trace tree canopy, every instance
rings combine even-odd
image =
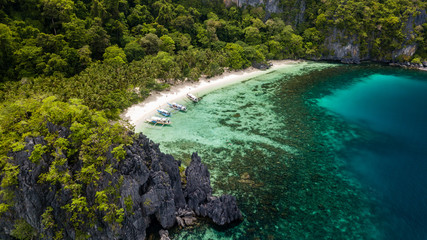
[[[301,8],[300,0],[279,0],[283,12],[267,13],[263,5],[238,7],[234,4],[226,8],[224,1],[168,0],[0,0],[0,214],[9,211],[14,202],[13,189],[17,186],[18,165],[9,157],[11,153],[22,151],[30,138],[43,137],[44,144],[35,145],[30,158],[37,165],[46,155],[53,156],[55,160],[46,164],[48,170],[39,176],[39,181],[57,184],[73,193],[73,198],[63,206],[76,228],[85,224],[80,220],[82,216],[92,221],[95,213],[103,212],[107,222],[119,225],[124,210],[115,206],[114,187],[101,189],[89,203],[81,193],[82,185],[96,184],[98,180],[112,171],[106,157],[107,152],[113,153],[117,162],[124,153],[122,146],[130,142],[126,127],[116,123],[122,110],[148,97],[151,90],[163,90],[177,81],[196,81],[203,75],[210,77],[220,74],[226,69],[238,70],[274,59],[317,59],[334,54],[329,46],[339,42],[344,46],[351,44],[358,47],[361,55],[373,60],[420,63],[427,60],[427,43],[426,2],[421,0],[305,0],[305,8]],[[30,225],[24,221],[18,221],[12,234],[17,238],[34,238]],[[49,132],[48,124],[70,128],[73,135],[68,139],[61,137],[58,132]],[[44,226],[50,228],[58,227],[49,219],[51,209],[47,209],[43,214]],[[398,55],[396,51],[407,46],[417,46],[413,55]],[[64,167],[79,158],[83,165],[72,169]],[[56,229],[60,240],[60,229]]]

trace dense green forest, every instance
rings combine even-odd
[[[420,14],[425,8],[423,1],[398,0],[378,1],[337,0],[329,1],[307,1],[303,22],[296,24],[293,15],[299,11],[297,0],[282,0],[283,13],[266,13],[263,6],[239,8],[235,6],[226,7],[222,1],[204,1],[184,0],[176,1],[158,0],[135,1],[113,0],[90,1],[86,0],[1,0],[0,5],[0,72],[1,78],[0,101],[42,94],[53,94],[63,101],[73,98],[83,99],[83,103],[94,109],[106,111],[108,117],[116,118],[121,110],[146,97],[152,89],[161,90],[177,80],[195,81],[202,75],[212,76],[222,73],[224,68],[237,69],[245,68],[256,62],[261,63],[271,59],[292,59],[299,58],[318,59],[333,52],[324,45],[325,38],[333,34],[334,28],[344,32],[336,38],[340,41],[351,39],[352,43],[359,45],[362,53],[369,53],[372,59],[391,60],[391,52],[405,45],[417,43],[419,47],[415,56],[400,60],[420,62],[427,57],[425,35],[427,24],[415,28],[407,26],[408,19]]]
[[[109,146],[113,146],[119,160],[123,154],[121,146],[131,141],[126,132],[130,127],[109,123],[117,119],[122,110],[147,97],[152,90],[162,90],[179,81],[196,81],[203,75],[210,77],[220,74],[226,69],[244,69],[255,63],[264,63],[272,59],[318,59],[335,53],[324,43],[326,38],[333,36],[335,41],[351,43],[360,47],[360,54],[372,60],[389,61],[411,61],[418,64],[427,59],[427,24],[417,25],[412,20],[425,12],[427,3],[421,0],[307,0],[302,21],[294,20],[301,11],[298,0],[281,0],[279,4],[284,11],[275,13],[266,12],[264,5],[239,7],[215,0],[0,0],[0,169],[1,175],[0,214],[7,212],[14,202],[13,189],[17,182],[18,166],[10,160],[9,152],[22,150],[28,137],[44,136],[48,144],[44,147],[39,145],[30,157],[35,164],[43,154],[50,154],[58,159],[49,166],[49,171],[41,175],[39,181],[57,183],[73,192],[75,199],[63,207],[68,209],[77,229],[86,223],[77,222],[78,214],[91,215],[96,209],[106,211],[112,224],[119,224],[123,212],[107,202],[107,196],[114,196],[114,188],[100,197],[96,206],[86,206],[80,191],[81,184],[94,184],[105,171],[112,171],[104,156]],[[73,143],[48,131],[46,127],[47,122],[67,127],[73,131]],[[407,45],[417,45],[416,54],[393,59],[392,52]],[[77,176],[67,176],[67,170],[60,167],[69,161],[83,161]],[[29,227],[23,223],[16,227]],[[44,217],[50,217],[47,209]],[[66,158],[60,157],[66,152]]]

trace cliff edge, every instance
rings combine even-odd
[[[77,153],[76,158],[69,157],[74,153],[57,151],[57,155],[42,152],[38,160],[34,161],[35,152],[47,145],[45,136],[27,137],[23,150],[10,152],[9,156],[11,160],[19,169],[17,173],[17,185],[10,190],[15,201],[8,211],[2,213],[0,224],[0,239],[13,239],[21,237],[52,239],[74,239],[78,238],[103,239],[146,239],[147,229],[153,224],[158,224],[164,229],[169,229],[177,224],[183,227],[194,224],[197,216],[211,218],[215,224],[222,225],[241,219],[242,215],[233,196],[225,195],[218,197],[212,196],[208,169],[201,161],[197,153],[193,153],[191,162],[184,174],[180,162],[170,155],[162,153],[157,145],[142,134],[133,135],[133,143],[123,147],[123,159],[118,158],[114,148],[110,147],[103,162],[110,166],[98,174],[82,170],[82,155]],[[75,181],[83,187],[77,193],[60,182],[42,181],[52,166],[52,162],[64,160],[60,167],[66,169],[65,177],[69,175],[71,179],[83,179],[82,175],[86,174],[96,180],[91,182]],[[72,131],[68,128],[48,123],[49,132],[57,134],[61,138],[72,140]],[[182,178],[186,183],[183,187]],[[163,236],[166,231],[160,231]]]

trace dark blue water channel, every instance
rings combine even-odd
[[[335,90],[326,84],[320,85],[318,89],[326,87],[332,92],[318,100],[318,105],[325,108],[336,117],[342,120],[358,132],[364,132],[345,142],[339,153],[349,172],[354,174],[356,178],[362,182],[363,187],[378,199],[379,217],[383,222],[384,239],[427,239],[427,73],[418,71],[405,71],[371,66],[365,69],[358,67],[338,76],[334,76]]]

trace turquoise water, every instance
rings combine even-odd
[[[205,221],[192,229],[171,231],[173,239],[418,239],[426,235],[422,227],[426,225],[422,218],[427,212],[423,193],[425,178],[421,173],[426,170],[418,165],[426,155],[422,147],[427,141],[414,140],[413,136],[424,139],[425,128],[422,108],[427,102],[416,94],[423,94],[425,83],[418,78],[426,79],[426,74],[378,66],[346,66],[323,63],[300,63],[211,92],[203,96],[203,100],[197,104],[186,103],[189,109],[188,113],[175,113],[172,117],[172,126],[160,128],[143,124],[135,127],[160,145],[161,149],[188,164],[192,151],[197,151],[209,168],[215,195],[227,193],[236,196],[245,219],[240,225],[223,230]],[[388,104],[403,94],[398,91],[411,92],[408,102],[400,100],[392,105]],[[419,157],[408,162],[408,150],[396,147],[409,146]],[[405,120],[405,115],[414,113],[413,122],[393,122],[392,119]],[[402,173],[415,175],[408,179],[398,174]],[[396,82],[397,86],[387,86],[387,82]],[[420,129],[409,127],[421,123]],[[389,130],[397,132],[390,137]],[[401,205],[419,211],[410,211]],[[400,193],[408,195],[398,198]],[[409,166],[417,166],[415,171]]]
[[[384,230],[387,239],[427,239],[427,221],[425,217],[427,213],[427,108],[427,74],[419,72],[406,73],[402,72],[379,71],[373,74],[354,79],[355,83],[347,88],[335,91],[333,95],[327,96],[319,100],[319,105],[329,110],[349,124],[354,124],[356,128],[363,129],[369,133],[368,137],[361,135],[351,142],[347,142],[345,148],[341,151],[342,157],[347,163],[348,167],[366,187],[379,197],[384,208],[383,216],[386,220],[384,224]]]

